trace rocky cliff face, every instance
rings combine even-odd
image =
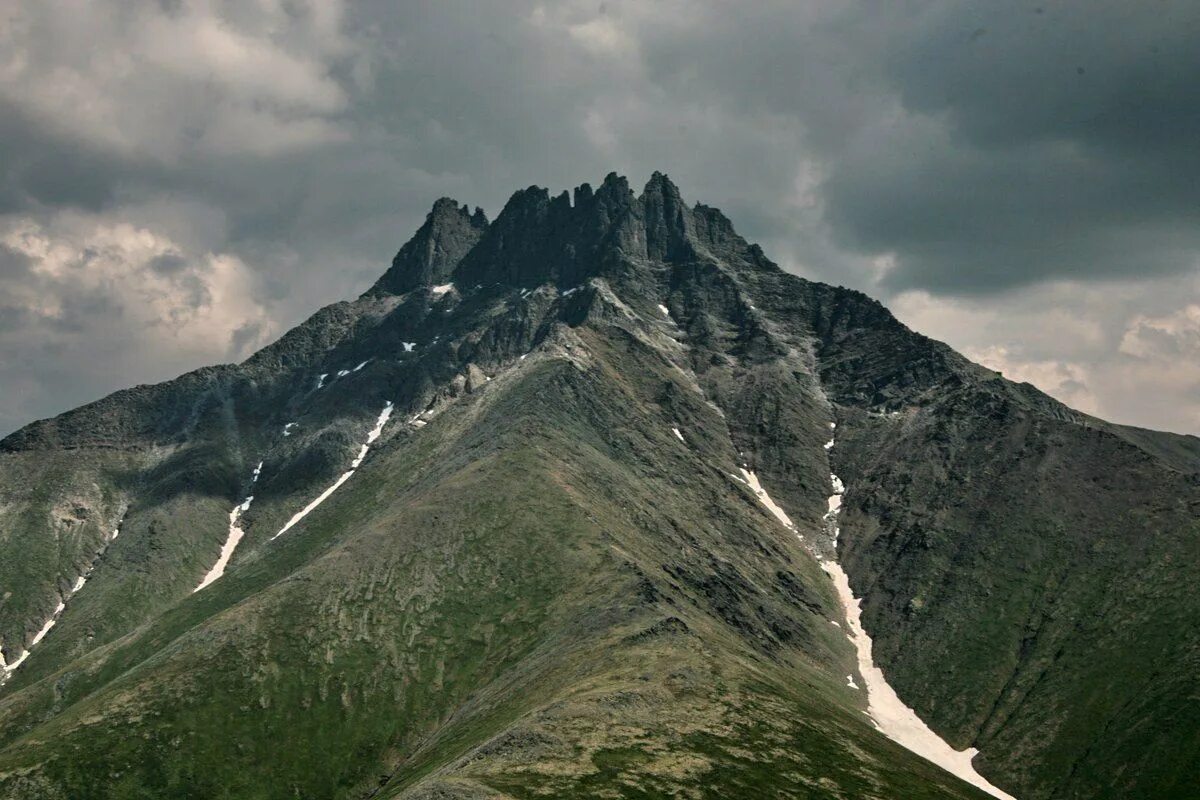
[[[418,287],[440,285],[449,280],[454,269],[462,259],[477,243],[488,227],[486,216],[478,207],[472,215],[466,206],[461,207],[451,198],[441,198],[434,205],[425,222],[415,235],[399,252],[393,261],[392,266],[368,292],[366,296],[382,296],[402,294]]]
[[[817,558],[838,558],[849,575],[880,663],[903,699],[956,747],[979,746],[981,772],[1019,797],[1187,797],[1200,724],[1195,698],[1200,449],[1194,439],[1112,426],[1065,408],[1026,385],[1015,385],[908,329],[867,296],[784,274],[714,209],[685,203],[667,177],[656,173],[639,196],[618,176],[553,197],[537,186],[516,193],[494,221],[444,198],[368,293],[325,309],[244,363],[201,370],[165,384],[129,390],[17,432],[0,443],[0,653],[11,668],[0,692],[0,797],[488,797],[641,795],[967,797],[979,792],[888,741],[868,725],[842,611]],[[836,546],[826,520],[831,471],[847,484]],[[785,528],[741,478],[752,473],[793,524]]]

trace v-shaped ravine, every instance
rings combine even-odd
[[[349,469],[341,474],[336,481],[294,515],[288,521],[270,540],[275,540],[292,528],[319,506],[352,477],[365,458],[371,445],[379,438],[394,409],[393,403],[388,400],[356,457],[352,461]],[[199,592],[222,576],[245,533],[239,524],[241,515],[250,508],[254,495],[248,495],[230,511],[228,534],[217,561],[193,591]],[[253,472],[250,485],[257,483],[265,462],[260,461]],[[290,428],[296,423],[288,423],[283,432],[284,437],[290,435]],[[365,365],[364,361],[355,371]]]
[[[830,471],[831,492],[824,521],[834,556],[828,558],[813,548],[809,548],[834,585],[846,619],[848,639],[855,647],[858,671],[863,681],[862,689],[867,694],[867,713],[877,729],[889,738],[916,754],[998,798],[1014,800],[1013,796],[994,786],[976,771],[971,763],[978,749],[956,750],[933,731],[898,696],[879,667],[873,662],[872,641],[861,624],[861,601],[853,595],[847,575],[836,559],[837,544],[840,533],[839,518],[845,486],[838,476]],[[774,502],[753,473],[743,471],[745,481],[754,491],[763,506],[789,530],[796,532],[796,528],[783,510]],[[823,447],[829,454],[836,445],[836,423],[829,422],[830,439]],[[848,688],[860,689],[850,674],[847,679]]]
[[[117,524],[110,535],[106,538],[83,574],[78,577],[67,592],[61,596],[57,605],[41,629],[37,632],[28,645],[12,663],[6,663],[2,651],[0,651],[0,685],[4,684],[29,656],[33,648],[38,645],[58,622],[66,608],[68,601],[72,598],[85,586],[101,557],[110,544],[119,534],[123,518]]]
[[[352,477],[367,455],[371,444],[377,440],[381,434],[394,409],[393,402],[387,401],[377,420],[375,425],[368,434],[366,441],[361,447],[359,453],[352,462],[349,470],[340,475],[337,480],[301,510],[292,516],[284,526],[273,536],[272,540],[279,538],[307,516],[325,501],[339,488]]]

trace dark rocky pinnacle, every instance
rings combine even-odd
[[[370,296],[405,293],[419,287],[444,283],[465,254],[473,248],[488,227],[488,221],[482,209],[478,208],[472,213],[466,205],[461,206],[452,198],[444,197],[435,202],[424,223],[393,259],[392,266],[365,295]]]

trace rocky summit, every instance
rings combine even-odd
[[[554,196],[538,186],[516,192],[495,220],[443,198],[375,285],[357,299],[328,306],[243,363],[203,368],[166,383],[129,389],[12,434],[0,443],[0,798],[25,800],[515,798],[1195,798],[1200,725],[1200,439],[1114,425],[1072,410],[907,328],[868,296],[784,273],[714,208],[687,204],[667,177],[655,173],[639,196],[619,175]]]

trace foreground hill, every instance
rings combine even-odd
[[[835,559],[848,574],[879,664],[903,700],[953,746],[982,750],[974,765],[995,784],[1020,797],[1188,797],[1200,748],[1197,695],[1200,450],[1195,439],[1114,426],[1071,411],[1026,385],[1015,385],[906,328],[866,296],[784,274],[712,208],[684,205],[673,184],[657,173],[639,197],[618,177],[553,198],[536,187],[516,193],[495,222],[443,199],[375,286],[357,300],[328,307],[249,360],[134,389],[18,431],[0,443],[0,645],[7,681],[0,689],[0,797],[92,798],[639,797],[986,797],[874,728],[844,609],[821,562]],[[832,472],[845,484],[841,515],[831,516]]]

